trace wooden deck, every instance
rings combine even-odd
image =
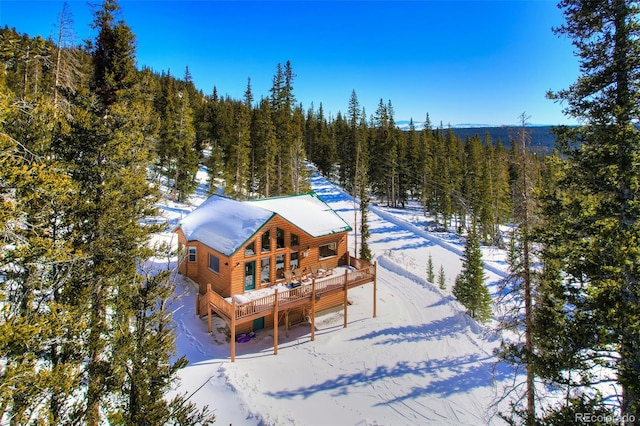
[[[374,282],[373,314],[375,318],[376,302],[376,264],[370,264],[357,258],[350,258],[349,263],[353,269],[347,270],[342,274],[334,274],[327,277],[313,278],[310,283],[303,283],[297,287],[281,291],[276,288],[272,294],[247,301],[243,303],[239,303],[233,298],[229,301],[211,290],[211,285],[207,286],[207,292],[203,295],[197,294],[196,306],[197,314],[202,317],[206,315],[208,319],[208,331],[212,332],[212,324],[211,319],[213,312],[230,325],[231,333],[231,360],[235,359],[235,326],[272,314],[276,320],[274,328],[274,353],[277,353],[277,333],[279,312],[287,311],[293,308],[305,306],[310,307],[312,326],[312,341],[315,336],[315,302],[322,297],[344,292],[344,324],[346,328],[347,318],[346,312],[347,304],[347,294],[349,289]]]

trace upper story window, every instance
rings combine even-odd
[[[212,254],[209,254],[209,267],[213,272],[218,273],[220,272],[220,261],[218,257]]]
[[[328,244],[322,245],[319,246],[319,259],[322,259],[335,256],[337,255],[337,242],[333,242]]]
[[[285,233],[284,229],[278,228],[276,230],[276,247],[277,249],[281,249],[285,247]]]
[[[299,245],[299,238],[297,234],[291,233],[290,236],[290,245],[291,247],[295,247]]]
[[[197,248],[192,246],[191,246],[189,247],[188,248],[188,261],[192,263],[197,261]]]
[[[268,230],[262,234],[261,241],[261,251],[264,252],[270,251],[271,249],[270,231]]]
[[[246,246],[245,251],[245,256],[250,256],[255,254],[255,240]]]

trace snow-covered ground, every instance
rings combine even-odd
[[[497,365],[493,351],[500,343],[491,326],[483,326],[470,319],[451,294],[451,286],[461,268],[464,245],[454,234],[436,234],[425,231],[425,219],[419,210],[396,210],[373,206],[368,220],[371,228],[370,245],[378,263],[377,316],[372,318],[373,285],[369,284],[350,291],[349,297],[353,302],[348,311],[348,326],[344,329],[341,309],[317,317],[315,341],[310,341],[310,324],[291,327],[288,338],[280,328],[278,355],[273,354],[273,330],[262,330],[249,342],[236,344],[236,363],[229,362],[230,347],[222,331],[224,323],[214,323],[214,332],[208,335],[206,322],[195,315],[195,288],[178,275],[174,317],[176,322],[178,355],[186,355],[191,364],[179,372],[181,382],[176,392],[190,394],[190,401],[209,406],[217,416],[217,425],[456,425],[503,424],[495,414],[499,408],[507,409],[507,402],[498,402],[501,385],[512,380],[512,372],[503,365]],[[353,200],[333,184],[314,173],[311,187],[352,226],[354,221]],[[504,273],[504,252],[485,248],[486,282],[492,288]],[[163,215],[172,227],[205,198],[202,187],[190,206],[168,202],[161,206]],[[428,258],[430,254],[436,275],[443,266],[447,283],[446,291],[426,282]],[[170,234],[162,234],[157,239],[176,243]]]

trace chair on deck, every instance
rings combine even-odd
[[[286,285],[290,286],[292,284],[293,278],[293,273],[290,271],[284,271],[284,276]]]
[[[294,278],[300,281],[303,281],[304,277],[303,278],[302,272],[300,268],[296,268],[293,272]]]
[[[319,278],[324,276],[324,271],[316,266],[311,266],[311,272],[313,277],[315,278]]]
[[[333,267],[329,267],[327,263],[323,263],[321,266],[321,268],[323,271],[324,275],[328,276],[333,274],[334,273],[334,269]]]

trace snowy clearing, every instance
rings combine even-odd
[[[499,390],[502,383],[512,380],[512,372],[504,365],[497,365],[493,351],[500,343],[490,325],[483,326],[468,317],[451,294],[451,286],[461,267],[461,255],[464,245],[455,235],[428,233],[420,223],[426,219],[415,212],[373,207],[369,217],[371,232],[370,245],[378,263],[377,318],[372,317],[373,284],[367,284],[349,292],[348,326],[344,329],[342,309],[326,313],[316,318],[316,341],[310,341],[310,323],[291,327],[288,338],[280,327],[278,355],[273,355],[273,330],[260,330],[250,342],[236,344],[236,363],[231,363],[223,322],[214,322],[214,333],[208,335],[206,321],[195,316],[195,288],[178,275],[174,316],[176,323],[178,355],[186,355],[191,364],[179,372],[181,383],[175,392],[186,393],[197,405],[207,405],[216,413],[218,425],[410,425],[422,424],[453,425],[504,424],[496,415]],[[311,188],[348,223],[354,225],[353,200],[333,184],[314,173]],[[485,249],[486,285],[493,286],[504,273],[504,252]],[[205,199],[203,190],[190,206],[167,202],[161,208],[165,218],[172,226]],[[436,273],[443,266],[448,289],[442,290],[424,280],[430,254]],[[176,243],[170,234],[162,234],[157,239]],[[506,410],[507,404],[503,401],[499,406]],[[353,231],[349,238],[353,249]]]

